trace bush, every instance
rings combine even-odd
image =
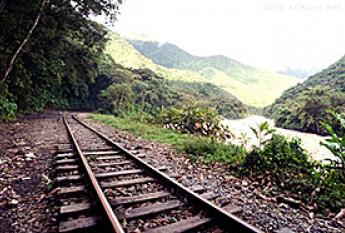
[[[328,207],[332,209],[336,209],[340,206],[344,207],[345,203],[345,137],[345,120],[343,116],[335,113],[331,113],[333,119],[329,123],[321,122],[321,124],[330,137],[326,139],[326,143],[321,142],[321,146],[322,145],[329,149],[334,156],[335,156],[336,160],[331,160],[329,165],[325,165],[323,168],[322,173],[323,178],[321,184],[323,188],[322,193],[319,197],[318,201],[321,207]]]
[[[330,169],[326,167],[324,167],[315,175],[319,178],[314,182],[318,188],[319,192],[317,194],[316,198],[316,202],[321,210],[325,209],[329,209],[335,212],[339,211],[341,207],[344,208],[345,204],[345,183],[343,177],[339,171]]]
[[[15,103],[11,102],[6,98],[2,96],[0,96],[0,120],[7,122],[15,119],[17,110],[17,106]]]
[[[230,144],[225,144],[221,142],[214,138],[207,138],[199,137],[185,142],[183,146],[183,151],[190,155],[193,160],[197,160],[208,163],[209,162],[222,162],[233,165],[241,163],[245,156],[246,152],[244,148],[236,145]]]
[[[166,128],[178,130],[184,133],[196,134],[204,136],[209,136],[214,137],[218,139],[226,139],[230,137],[230,133],[227,127],[223,126],[220,122],[222,118],[215,110],[210,108],[204,107],[196,107],[192,106],[190,107],[186,107],[182,109],[171,108],[163,109],[155,116],[155,123],[162,124]]]
[[[130,119],[130,120],[139,122],[143,123],[147,123],[152,122],[153,116],[152,114],[148,112],[143,110],[141,106],[136,105],[132,104],[128,104],[127,109],[128,110],[123,111],[119,111],[119,113],[117,115],[118,117]]]
[[[310,195],[316,188],[313,182],[314,174],[316,166],[314,162],[309,161],[309,157],[305,150],[301,147],[301,143],[299,139],[288,140],[283,135],[273,134],[271,139],[267,140],[265,144],[262,148],[256,147],[247,155],[237,172],[241,175],[249,176],[254,179],[265,177],[267,182],[272,185],[266,188],[268,194],[283,193],[287,193],[309,204],[316,202],[315,197]]]
[[[331,122],[330,124],[323,122],[321,122],[321,124],[327,132],[329,136],[330,137],[326,139],[326,143],[322,143],[320,144],[324,146],[329,150],[330,150],[337,160],[331,161],[331,164],[336,167],[333,167],[340,171],[344,181],[345,181],[345,132],[344,134],[345,128],[345,120],[343,116],[339,114],[333,113],[332,114],[336,120],[336,122],[335,123]]]
[[[290,178],[296,175],[306,174],[311,172],[314,166],[314,164],[308,160],[308,155],[305,150],[301,147],[301,143],[299,139],[292,139],[291,141],[287,140],[284,136],[277,134],[273,134],[271,138],[266,142],[265,146],[261,150],[259,147],[255,147],[247,156],[242,166],[242,172],[247,173],[263,174],[265,173],[276,174],[274,173],[280,174],[283,176],[290,176]]]
[[[237,169],[237,174],[248,176],[254,179],[266,177],[272,185],[272,189],[268,191],[287,193],[307,204],[314,205],[319,211],[323,211],[327,209],[334,211],[338,211],[345,206],[345,183],[342,175],[338,169],[330,169],[329,166],[322,165],[316,162],[309,160],[309,156],[306,151],[302,148],[300,139],[295,139],[289,140],[281,135],[273,134],[271,139],[267,140],[263,148],[255,147],[252,151],[248,153],[243,162]]]

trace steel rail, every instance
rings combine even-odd
[[[74,119],[85,127],[93,132],[106,141],[111,145],[115,147],[122,152],[129,158],[135,161],[152,175],[156,177],[165,184],[167,184],[174,188],[178,191],[183,195],[187,196],[187,198],[195,203],[199,206],[204,208],[208,210],[208,214],[223,228],[230,232],[253,233],[262,233],[262,231],[247,223],[232,214],[229,213],[214,204],[191,191],[168,176],[152,166],[141,159],[137,157],[120,145],[115,142],[105,135],[82,121],[78,118],[72,114],[73,119]]]
[[[96,178],[92,171],[92,170],[87,161],[74,136],[68,123],[65,115],[63,115],[63,121],[67,129],[68,133],[72,140],[73,144],[73,145],[77,151],[77,153],[82,164],[82,168],[83,168],[86,174],[87,180],[88,180],[93,191],[94,192],[97,199],[97,202],[101,204],[103,214],[106,219],[107,223],[111,229],[110,233],[111,232],[116,233],[124,233],[124,231],[119,221],[113,211]]]

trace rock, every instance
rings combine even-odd
[[[37,157],[33,154],[35,153],[30,152],[30,153],[25,154],[25,158],[28,159],[34,159]]]
[[[19,150],[20,149],[14,148],[13,149],[9,149],[7,150],[9,153],[18,154]]]
[[[15,199],[12,199],[10,203],[9,201],[9,204],[16,205],[20,202],[19,201]]]
[[[335,219],[340,219],[345,217],[345,208],[341,209],[341,210],[335,217]]]

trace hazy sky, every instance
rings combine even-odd
[[[125,0],[120,9],[121,13],[115,26],[115,30],[126,36],[133,34],[142,34],[153,40],[172,42],[191,53],[197,55],[208,55],[223,54],[249,65],[272,70],[279,70],[287,67],[298,68],[309,68],[313,67],[324,68],[342,57],[345,53],[345,0],[211,0]]]

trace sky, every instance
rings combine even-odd
[[[120,8],[121,13],[112,29],[124,36],[142,35],[151,40],[173,43],[185,50],[195,55],[205,56],[222,54],[251,66],[274,71],[283,70],[288,67],[308,69],[313,68],[325,68],[339,59],[345,54],[345,0],[211,0],[124,0]]]

